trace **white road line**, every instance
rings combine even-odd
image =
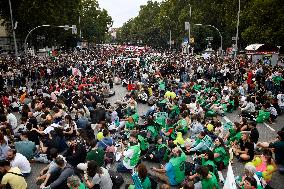
[[[226,116],[224,116],[223,119],[227,122],[231,122],[234,123]]]
[[[263,124],[271,130],[271,131],[275,131],[276,130],[271,127],[266,123]]]

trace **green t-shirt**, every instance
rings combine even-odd
[[[149,178],[147,177],[143,180],[142,185],[143,189],[151,189],[151,182]]]
[[[219,154],[219,156],[213,160],[215,160],[215,162],[219,162],[223,161],[224,163],[224,165],[228,165],[229,160],[229,156],[225,149],[223,149],[225,148],[221,146],[216,148],[215,148],[213,152]]]
[[[133,130],[135,126],[135,123],[133,122],[126,122],[125,127],[125,128],[129,130]]]
[[[213,173],[209,172],[209,173],[211,176],[211,178],[206,178],[202,179],[201,184],[202,184],[202,188],[205,189],[218,189],[220,188],[216,177]]]
[[[87,189],[87,188],[84,183],[80,183],[80,185],[78,189]],[[71,186],[70,189],[72,189]]]
[[[97,148],[96,150],[92,150],[87,153],[86,160],[89,161],[93,160],[97,162],[98,166],[101,166],[99,167],[103,166],[104,162],[104,157],[105,153],[104,150],[100,149],[102,148]]]

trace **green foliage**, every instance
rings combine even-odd
[[[97,1],[95,0],[82,0],[81,20],[82,38],[90,42],[93,42],[100,43],[104,41],[105,37],[107,37],[107,32],[109,28],[112,24],[112,19],[108,14],[108,12],[104,9],[101,10]]]
[[[99,41],[104,40],[105,33],[111,25],[112,21],[106,10],[100,10],[97,0],[62,0],[58,1],[52,0],[11,0],[13,13],[14,22],[17,21],[18,25],[16,31],[16,36],[23,42],[25,37],[31,29],[37,26],[47,24],[52,26],[67,25],[77,25],[78,31],[78,35],[72,35],[70,30],[65,32],[62,28],[50,27],[39,28],[32,33],[28,40],[29,44],[36,46],[40,44],[50,46],[57,44],[68,45],[74,46],[79,34],[79,14],[81,17],[81,28],[84,39],[94,41],[94,37]],[[0,17],[4,19],[4,23],[11,31],[10,21],[9,0],[4,0],[0,2]],[[41,42],[37,40],[37,36],[44,36],[45,40]]]
[[[163,47],[168,47],[167,42],[169,39],[169,30],[171,30],[172,38],[179,47],[184,37],[188,37],[188,32],[184,28],[184,23],[189,21],[191,24],[191,36],[195,40],[194,48],[201,50],[206,47],[206,37],[214,37],[212,44],[215,49],[220,48],[220,38],[218,33],[215,29],[203,25],[213,25],[219,29],[223,37],[223,49],[230,47],[235,43],[232,39],[236,34],[236,29],[238,5],[238,0],[166,0],[161,3],[150,1],[144,7],[142,5],[138,16],[130,20],[121,27],[118,33],[118,42],[134,42],[142,39],[144,44]],[[241,7],[239,31],[239,48],[244,49],[246,45],[253,43],[270,43],[283,46],[284,36],[284,0],[241,0]],[[190,18],[190,4],[192,8],[192,13]],[[204,24],[201,26],[194,26],[194,24]]]

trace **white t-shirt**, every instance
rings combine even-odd
[[[100,189],[112,189],[113,184],[107,169],[103,168],[104,167],[101,167],[102,171],[102,174],[101,175],[97,174],[92,178],[92,183],[94,184],[98,184],[100,187]]]
[[[7,121],[12,127],[12,129],[15,129],[17,126],[17,119],[15,115],[11,113],[10,112],[7,116]]]
[[[14,161],[13,159],[10,163],[12,168],[13,167],[18,167],[21,171],[21,173],[30,173],[31,171],[31,167],[29,162],[26,157],[19,153],[16,153],[16,155],[14,159]]]
[[[281,107],[283,107],[284,105],[284,94],[278,94],[277,97],[278,101],[278,105]]]
[[[123,157],[128,157],[128,159],[129,157],[128,162],[125,162],[123,159],[123,165],[128,169],[132,169],[136,166],[130,166],[130,160],[132,157],[134,153],[134,150],[133,149],[129,149],[126,151],[124,151],[123,155],[125,156]]]

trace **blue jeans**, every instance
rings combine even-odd
[[[130,172],[133,170],[129,169],[128,169],[124,166],[122,160],[117,166],[117,172]]]

